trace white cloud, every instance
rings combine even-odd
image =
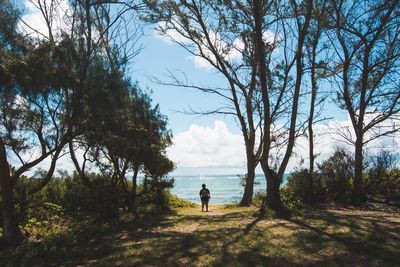
[[[231,133],[224,122],[215,120],[213,128],[207,127],[203,127],[196,125],[191,125],[187,131],[177,134],[174,138],[174,145],[168,149],[168,155],[173,161],[177,162],[178,167],[230,167],[234,166],[239,167],[245,166],[246,161],[242,135]]]
[[[242,59],[242,53],[245,48],[245,45],[242,40],[238,39],[233,40],[233,42],[229,42],[226,40],[224,40],[218,33],[212,32],[210,34],[210,38],[213,45],[217,50],[220,55],[223,55],[224,59],[232,64],[236,62],[240,62]],[[200,54],[200,50],[197,48],[194,53],[199,56],[193,56],[189,57],[193,60],[195,67],[206,70],[210,70],[213,68],[209,61],[205,60]],[[278,39],[275,34],[269,31],[267,31],[263,34],[263,38],[266,43],[273,44],[278,41]],[[201,48],[204,56],[208,58],[213,62],[216,62],[215,56],[213,54],[210,49],[203,45]]]
[[[189,56],[188,59],[192,60],[194,64],[195,67],[199,69],[202,69],[207,71],[211,71],[213,68],[213,66],[207,60],[202,57],[198,56]]]
[[[214,168],[219,171],[229,168],[245,172],[246,160],[243,138],[241,134],[235,134],[231,133],[223,121],[214,121],[214,127],[203,127],[196,125],[191,125],[187,131],[177,134],[174,138],[174,144],[168,149],[168,157],[177,163],[177,172],[181,169],[190,169],[194,171],[198,168]],[[319,163],[331,156],[337,148],[345,148],[351,153],[354,151],[353,147],[337,134],[337,129],[349,127],[351,133],[351,124],[350,120],[345,120],[341,121],[335,120],[325,124],[318,123],[314,126],[315,154],[317,154],[316,162]],[[396,136],[384,137],[375,140],[369,143],[366,147],[367,154],[375,154],[383,149],[388,150],[394,153],[400,153],[400,132]],[[289,172],[300,166],[299,163],[303,159],[305,164],[301,167],[308,167],[308,139],[305,137],[301,137],[296,140],[296,144],[293,155],[287,167],[286,172]],[[262,172],[259,168],[257,172]],[[386,123],[390,125],[391,121]]]
[[[355,136],[351,121],[349,118],[345,120],[332,120],[327,125],[319,123],[314,126],[314,143],[315,154],[317,154],[316,163],[319,163],[329,158],[337,148],[344,148],[352,154],[354,151],[354,146],[342,137],[344,134],[355,143]],[[400,132],[395,133],[395,134],[378,138],[371,141],[366,144],[364,149],[366,158],[370,155],[375,155],[384,150],[392,152],[394,154],[400,154]],[[294,149],[294,155],[289,162],[288,171],[293,170],[293,168],[298,167],[301,158],[304,158],[304,167],[308,167],[308,139],[305,137],[301,137],[296,140],[296,145]],[[388,120],[378,126],[380,126],[386,130],[390,127],[399,128],[400,126],[399,122],[395,120]],[[376,130],[365,133],[364,141],[368,140],[376,134]],[[372,117],[367,117],[365,121],[369,121]]]
[[[155,27],[153,31],[153,35],[154,39],[163,41],[165,43],[171,45],[175,43],[173,42],[178,42],[184,44],[189,44],[190,40],[180,34],[177,30],[168,28],[168,24],[165,22],[158,22]]]
[[[212,32],[210,34],[210,38],[213,45],[217,50],[220,55],[223,55],[224,60],[231,62],[231,63],[241,61],[242,57],[242,52],[244,48],[244,43],[239,39],[235,39],[232,44],[230,48],[228,48],[228,43],[224,40],[223,40],[219,34]],[[194,64],[196,68],[207,70],[212,70],[213,68],[209,61],[204,58],[205,57],[209,59],[212,62],[216,63],[217,60],[212,52],[207,46],[203,45],[200,50],[198,47],[195,51],[196,56],[192,56],[189,58],[193,59]],[[204,56],[199,56],[202,54],[199,52],[202,52]]]
[[[66,15],[71,14],[69,4],[67,0],[24,0],[23,3],[26,9],[25,13],[22,17],[23,22],[20,22],[18,26],[20,30],[36,37],[42,38],[44,36],[49,36],[49,30],[44,17],[40,9],[40,5],[44,10],[46,6],[46,8],[48,11],[48,16],[50,17],[52,33],[56,35],[59,34],[61,29],[68,29],[68,23],[65,19]]]
[[[167,151],[168,157],[177,164],[177,169],[173,172],[186,175],[201,174],[221,174],[246,173],[246,158],[243,138],[241,134],[235,134],[231,132],[223,121],[215,120],[213,127],[205,127],[193,124],[185,131],[174,135],[173,144]],[[343,141],[341,137],[335,133],[338,128],[351,126],[350,120],[335,120],[325,124],[318,123],[314,125],[315,141],[315,154],[317,154],[316,163],[319,163],[331,156],[337,148],[343,147],[352,153],[354,148],[349,144]],[[400,155],[400,132],[394,136],[383,137],[375,140],[368,144],[366,148],[367,154],[373,155],[384,149]],[[308,168],[308,139],[305,137],[301,137],[296,140],[296,145],[292,156],[285,172],[289,172],[300,166],[299,164],[302,159],[304,160],[304,168]],[[72,173],[74,167],[68,155],[66,155],[57,162],[57,169],[63,169]],[[40,167],[45,167],[50,163],[48,158]],[[82,158],[82,151],[78,150],[76,151],[78,158]],[[261,168],[259,166],[256,173],[262,173]],[[385,124],[390,125],[390,120]]]
[[[222,38],[220,34],[212,31],[209,33],[210,41],[213,46],[224,59],[232,63],[242,61],[242,52],[246,46],[241,39],[237,38],[232,41]],[[186,45],[194,44],[189,39],[183,36],[175,29],[170,29],[168,23],[164,22],[159,22],[156,26],[153,32],[154,39],[160,40],[171,45],[175,43]],[[196,47],[193,52],[195,54],[188,57],[187,58],[193,61],[195,67],[209,71],[213,69],[213,67],[209,61],[216,62],[215,57],[209,48],[209,44]],[[266,43],[273,44],[278,41],[279,38],[271,31],[267,31],[263,34],[263,38]],[[179,24],[177,19],[171,18],[175,26]],[[208,58],[210,60],[206,60],[204,57]],[[205,38],[203,43],[206,43]]]
[[[223,39],[219,34],[214,32],[210,32],[209,37],[213,47],[217,50],[218,54],[223,56],[223,58],[231,63],[241,61],[242,57],[242,52],[244,48],[244,43],[239,39],[235,39],[231,45],[228,41]],[[195,67],[206,70],[210,70],[213,68],[209,61],[210,61],[216,64],[217,60],[212,52],[209,48],[209,45],[202,45],[201,48],[195,48],[195,56],[191,57],[193,60]],[[206,60],[206,58],[210,60]]]

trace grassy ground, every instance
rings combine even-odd
[[[367,207],[361,210],[328,206],[303,212],[287,220],[274,218],[270,216],[260,219],[256,215],[256,209],[252,207],[245,208],[218,206],[210,206],[210,212],[202,212],[199,206],[191,208],[180,208],[162,218],[154,218],[138,223],[127,217],[120,223],[97,232],[85,230],[86,236],[75,236],[72,240],[69,235],[59,237],[63,241],[54,243],[51,249],[43,249],[43,244],[27,244],[15,251],[4,251],[0,253],[0,265],[57,265],[73,266],[77,265],[90,266],[305,266],[400,266],[400,216],[397,210],[383,210],[383,207]]]

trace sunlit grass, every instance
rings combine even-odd
[[[75,241],[73,237],[64,236],[64,243],[58,243],[56,249],[47,251],[43,249],[30,257],[32,263],[42,263],[45,257],[52,264],[82,265],[123,266],[145,265],[150,266],[258,266],[318,265],[340,266],[345,265],[354,266],[396,266],[399,262],[400,232],[399,228],[400,216],[381,213],[354,213],[352,209],[334,210],[319,209],[301,212],[288,219],[280,219],[269,216],[258,218],[256,207],[218,206],[210,206],[210,212],[202,212],[199,206],[175,209],[164,217],[155,217],[139,222],[132,221],[132,217],[126,216],[118,226],[103,230],[92,239],[88,238]],[[30,255],[15,251],[8,255],[2,252],[0,260],[13,265],[16,259],[26,258]],[[34,249],[27,244],[23,253]],[[75,249],[72,253],[67,249],[69,244]]]

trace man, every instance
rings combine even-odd
[[[202,188],[199,193],[201,199],[202,205],[202,211],[204,211],[204,205],[206,208],[206,212],[208,212],[208,203],[211,196],[210,195],[210,191],[207,189],[205,184],[202,184]]]

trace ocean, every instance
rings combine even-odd
[[[200,203],[199,192],[203,183],[205,183],[211,194],[210,204],[227,204],[238,203],[241,199],[244,189],[244,188],[241,184],[241,180],[239,175],[193,175],[191,176],[172,176],[175,180],[174,186],[171,190],[171,192],[179,197],[195,203]],[[255,178],[254,192],[259,192],[257,191],[265,192],[266,186],[265,176],[262,174],[258,174]],[[285,183],[288,175],[284,175],[284,179],[283,183]]]

